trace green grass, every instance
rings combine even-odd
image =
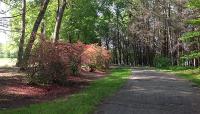
[[[118,68],[112,70],[110,75],[109,76],[99,80],[97,80],[94,82],[87,88],[78,94],[75,94],[71,96],[67,99],[61,99],[54,101],[50,101],[45,103],[39,104],[30,105],[30,106],[17,109],[12,109],[8,110],[0,111],[0,114],[88,114],[93,113],[96,107],[104,98],[109,96],[116,92],[117,90],[121,88],[131,74],[131,69],[123,68]]]
[[[162,68],[161,71],[172,73],[175,74],[180,77],[182,77],[191,81],[196,84],[200,86],[200,68],[183,67],[182,67],[174,66],[176,67]]]
[[[11,59],[13,58],[0,58],[0,67],[11,67],[15,65],[16,63],[16,59],[15,58]]]

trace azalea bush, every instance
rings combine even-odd
[[[28,76],[30,80],[30,83],[43,84],[53,84],[51,83],[63,84],[67,81],[67,76],[78,76],[80,73],[82,64],[83,65],[85,65],[89,67],[91,72],[95,71],[97,69],[104,69],[108,68],[109,59],[111,58],[109,51],[108,51],[101,47],[94,44],[90,45],[86,45],[80,42],[72,44],[70,43],[62,43],[64,42],[53,43],[49,41],[42,40],[39,44],[35,45],[34,49],[32,52],[32,54],[28,63]]]
[[[101,47],[96,44],[90,44],[92,45],[87,45],[86,44],[85,49],[82,55],[82,64],[86,65],[90,67],[90,71],[92,72],[96,70],[97,69],[107,69],[108,67],[109,62],[111,58],[111,56],[110,52],[102,47]]]
[[[80,54],[82,53],[83,49],[83,44],[79,43],[75,44],[63,43],[57,43],[55,44],[51,42],[43,41],[39,43],[41,44],[37,44],[33,52],[29,61],[28,70],[28,76],[30,80],[31,83],[35,83],[50,84],[54,83],[61,84],[65,83],[67,76],[72,75],[78,75],[81,67],[81,59]]]

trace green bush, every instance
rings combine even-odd
[[[167,67],[171,65],[170,60],[169,58],[158,55],[155,57],[153,62],[155,67],[162,68],[163,67]]]
[[[80,69],[80,64],[79,59],[76,58],[75,60],[75,56],[72,60],[71,58],[70,67],[70,71],[71,75],[76,76],[77,76],[81,73],[79,71]]]
[[[42,84],[51,84],[55,83],[60,85],[64,85],[66,81],[67,72],[65,71],[65,67],[63,63],[61,62],[50,62],[48,66],[44,64],[38,64],[37,66],[31,67],[29,68],[28,73],[29,83],[32,84],[37,84],[35,85]]]
[[[96,71],[97,67],[97,65],[95,64],[90,64],[88,65],[90,69],[90,72],[92,72]]]

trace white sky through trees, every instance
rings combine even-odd
[[[10,32],[9,31],[9,19],[7,18],[2,18],[5,17],[10,17],[10,12],[7,10],[9,10],[9,6],[4,3],[0,1],[0,43],[4,44],[8,41]]]

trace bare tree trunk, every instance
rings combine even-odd
[[[59,34],[61,26],[61,24],[64,12],[65,8],[67,3],[66,0],[62,0],[62,6],[60,7],[59,1],[58,4],[59,5],[58,8],[56,20],[56,23],[54,31],[54,42],[57,42],[59,39]]]
[[[116,30],[117,34],[116,37],[117,35],[117,43],[118,57],[118,61],[119,63],[117,64],[121,65],[122,63],[121,58],[122,58],[121,54],[121,50],[120,37],[120,32],[119,28],[120,30],[119,25],[119,19],[120,13],[118,5],[116,11],[116,17],[117,15],[116,19],[117,17],[117,32]]]
[[[26,48],[25,51],[24,55],[24,59],[22,60],[24,60],[23,65],[25,65],[26,66],[31,53],[32,48],[36,37],[36,34],[38,30],[40,24],[45,14],[47,7],[49,3],[49,0],[44,0],[43,2],[43,6],[42,6],[37,18],[35,22],[32,30],[31,35]]]
[[[46,20],[42,19],[41,24],[41,31],[40,38],[41,42],[45,40],[46,30],[45,25],[45,21]],[[41,2],[40,6],[41,5],[40,7],[42,8],[43,7],[43,3]]]
[[[16,66],[19,67],[21,66],[23,58],[24,48],[25,33],[26,23],[26,0],[22,0],[22,28],[20,41],[19,46],[18,54]]]

